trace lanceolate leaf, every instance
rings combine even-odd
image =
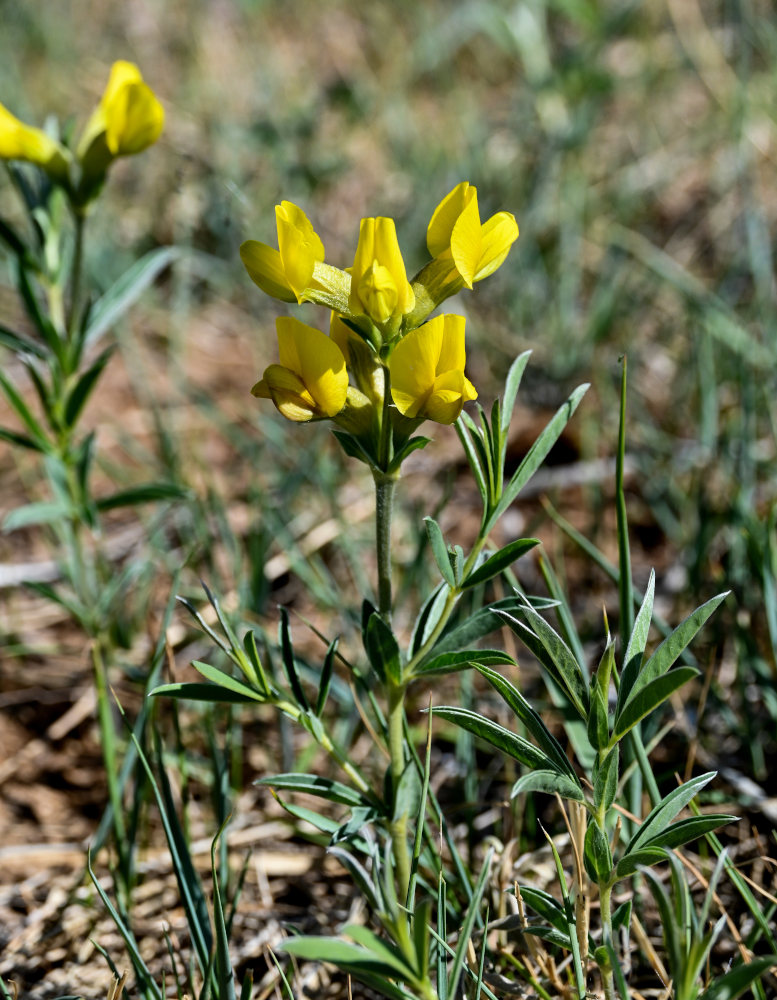
[[[644,846],[664,830],[678,814],[715,776],[717,772],[709,772],[691,779],[670,792],[658,805],[654,807],[636,832],[627,846],[626,855]]]
[[[113,345],[102,352],[76,383],[66,402],[64,418],[67,426],[71,427],[75,424],[87,401],[98,381],[114,350]]]
[[[391,629],[377,612],[371,615],[368,621],[364,641],[365,646],[371,665],[382,682],[400,683],[402,672],[401,656],[397,641]]]
[[[573,414],[589,386],[585,384],[577,388],[551,419],[532,446],[504,490],[501,500],[483,528],[487,534],[501,515],[514,501],[522,489],[542,463]]]
[[[259,779],[254,783],[286,791],[301,792],[353,807],[368,807],[372,804],[358,792],[339,782],[323,777],[311,774],[297,773],[287,773]]]
[[[516,665],[514,659],[502,651],[487,649],[469,649],[456,652],[443,653],[428,660],[414,671],[414,676],[424,676],[447,673],[472,667],[478,667],[485,664],[491,665],[502,664]]]
[[[199,661],[192,661],[192,666],[203,676],[208,680],[219,686],[256,701],[263,701],[262,696],[257,692],[243,683],[209,664]]]
[[[541,917],[551,925],[563,933],[568,934],[568,922],[562,905],[552,896],[544,890],[526,886],[520,886],[520,891],[523,901],[529,906]]]
[[[646,848],[658,847],[669,849],[674,849],[692,841],[725,824],[736,821],[738,817],[726,814],[705,814],[678,821],[645,843]]]
[[[518,391],[522,377],[532,351],[528,350],[518,356],[510,367],[506,381],[500,415],[500,427],[503,441],[506,441]]]
[[[415,971],[405,960],[396,947],[381,939],[365,925],[349,924],[342,928],[342,933],[371,952],[376,958],[381,959],[395,968],[397,976],[404,981],[416,979]]]
[[[177,247],[162,247],[150,251],[134,264],[94,303],[84,335],[84,341],[87,346],[102,336],[139,297],[146,288],[154,281],[158,274],[183,252]]]
[[[431,517],[424,517],[426,528],[434,559],[441,574],[445,580],[451,587],[455,587],[455,578],[442,532],[437,521]]]
[[[250,696],[219,685],[195,682],[189,683],[177,682],[158,686],[150,692],[150,696],[166,696],[178,699],[221,704],[228,704],[255,703],[262,700],[255,692]]]
[[[641,867],[647,867],[664,861],[667,857],[667,851],[661,848],[653,847],[648,847],[629,853],[621,858],[615,866],[615,878],[620,879],[625,878],[633,874]]]
[[[589,694],[585,678],[581,668],[571,651],[561,638],[534,609],[522,603],[518,609],[526,618],[530,627],[526,626],[510,614],[500,611],[500,615],[532,651],[566,694],[583,721],[587,721],[589,706]]]
[[[584,794],[578,783],[565,774],[561,774],[556,771],[544,770],[534,770],[519,778],[515,783],[511,792],[511,799],[523,792],[539,792],[550,795],[558,794],[563,798],[580,802],[584,802]]]
[[[514,540],[490,557],[464,580],[461,585],[462,590],[487,581],[505,570],[524,554],[539,544],[539,539],[532,538]]]
[[[627,710],[629,702],[637,697],[642,689],[667,672],[713,613],[727,596],[729,592],[725,592],[716,596],[694,611],[669,635],[639,671],[627,697],[618,711],[620,715]]]
[[[128,506],[133,506],[149,502],[186,499],[190,496],[190,492],[184,487],[171,483],[160,482],[156,483],[151,482],[123,490],[97,500],[97,508],[103,511]]]
[[[557,773],[565,774],[580,787],[576,774],[561,746],[545,725],[540,716],[513,684],[496,671],[482,665],[477,669],[497,691],[515,714],[521,721],[542,750],[553,763],[553,768]]]
[[[640,721],[654,710],[687,682],[700,673],[695,667],[679,667],[668,673],[658,677],[645,686],[635,690],[615,723],[612,742],[618,741]]]
[[[553,762],[532,744],[524,738],[470,710],[456,707],[440,706],[432,709],[434,714],[451,722],[472,733],[513,758],[532,768],[554,770]]]
[[[649,582],[628,643],[624,658],[616,712],[616,716],[628,698],[641,667],[643,657],[652,619],[655,583],[655,571],[651,570]]]
[[[406,1000],[407,994],[389,980],[398,977],[399,973],[394,964],[374,954],[363,947],[337,938],[327,937],[300,937],[289,939],[283,943],[282,949],[288,953],[302,959],[330,963],[391,998],[398,1000]]]

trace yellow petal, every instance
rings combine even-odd
[[[241,259],[251,279],[265,292],[273,297],[289,302],[297,301],[296,295],[286,279],[279,251],[255,240],[248,240],[243,243],[240,248]]]
[[[325,253],[323,244],[303,210],[289,201],[283,201],[276,209],[276,219],[280,254],[287,281],[300,302],[306,288],[311,285],[315,264],[324,260]]]
[[[113,156],[132,155],[141,152],[157,141],[162,131],[164,123],[164,109],[149,86],[141,81],[125,85],[105,108],[106,128],[106,143]]]
[[[360,278],[357,290],[359,298],[367,315],[377,323],[385,323],[391,316],[397,304],[398,296],[398,289],[388,268],[378,263],[376,258]]]
[[[336,415],[345,405],[348,386],[348,376],[344,355],[335,343],[323,332],[307,325],[292,317],[279,317],[276,322],[281,365],[298,375],[315,403],[319,415],[329,417]]]
[[[453,228],[451,239],[451,250],[454,262],[459,273],[467,286],[471,288],[480,263],[482,252],[481,224],[476,197],[472,197],[459,216]]]
[[[493,273],[504,261],[512,245],[518,237],[519,231],[515,218],[511,213],[501,212],[493,216],[483,224],[481,231],[482,249],[480,258],[474,280],[479,281]]]
[[[395,347],[389,359],[392,397],[401,412],[408,413],[410,409],[415,409],[410,401],[423,400],[432,388],[437,374],[437,366],[442,346],[444,326],[444,316],[438,316],[422,326],[406,335]]]
[[[403,315],[411,310],[414,304],[414,294],[407,278],[406,270],[399,246],[394,219],[379,216],[375,221],[375,231],[374,236],[375,257],[389,272],[396,288],[397,298],[392,311],[399,315]]]
[[[427,231],[427,246],[431,255],[436,258],[450,247],[452,233],[456,222],[464,209],[476,196],[476,189],[467,182],[461,182],[440,202],[432,216]]]
[[[318,414],[316,404],[301,378],[296,373],[281,365],[271,365],[265,371],[262,381],[266,386],[269,394],[279,411],[288,419],[298,422],[308,421]]]
[[[458,418],[461,412],[463,404],[463,398],[461,392],[455,389],[440,389],[432,392],[429,396],[423,410],[423,416],[438,423],[448,425],[454,423]]]
[[[456,370],[463,373],[465,365],[465,318],[457,314],[445,314],[441,317],[443,321],[443,331],[440,352],[436,367],[436,373],[441,373]]]
[[[67,169],[67,152],[61,145],[40,129],[26,125],[0,104],[0,159],[23,160],[37,164],[56,176],[62,176]]]

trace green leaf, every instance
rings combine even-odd
[[[559,931],[568,936],[568,922],[562,905],[552,896],[544,890],[528,886],[520,885],[520,892],[524,902],[528,905],[542,918]]]
[[[558,794],[563,798],[580,802],[584,802],[584,794],[578,783],[565,774],[561,774],[554,770],[534,770],[524,775],[515,782],[511,792],[511,799],[524,792],[539,792],[550,795]]]
[[[375,612],[369,618],[364,637],[365,649],[371,664],[377,675],[383,683],[390,682],[396,685],[402,682],[402,665],[399,647],[396,639],[391,629],[382,618],[379,613]]]
[[[171,263],[182,256],[183,251],[177,247],[161,247],[150,251],[137,261],[121,276],[112,285],[93,305],[84,334],[84,345],[88,346],[96,341],[115,323],[152,283],[161,272]]]
[[[599,883],[606,883],[610,877],[613,865],[612,856],[609,841],[605,833],[596,822],[590,821],[587,828],[584,841],[584,864],[587,872],[593,881]]]
[[[628,643],[623,663],[623,668],[617,700],[616,717],[620,712],[628,697],[639,674],[651,624],[655,585],[655,571],[651,570],[649,582]]]
[[[523,724],[545,754],[553,763],[553,770],[561,774],[565,774],[580,787],[577,775],[558,741],[548,729],[540,716],[516,687],[499,673],[481,664],[477,669],[487,679]]]
[[[48,452],[51,448],[46,436],[45,432],[30,410],[26,403],[13,384],[0,368],[0,385],[9,403],[29,432],[37,450]],[[14,432],[10,432],[5,435],[8,440]]]
[[[502,498],[484,526],[484,534],[490,532],[497,520],[514,501],[520,492],[545,459],[579,404],[589,385],[584,383],[574,391],[551,419],[531,447],[503,492]]]
[[[456,582],[448,552],[441,529],[437,521],[431,517],[425,517],[424,520],[430,544],[435,561],[441,574],[450,587],[456,587]]]
[[[490,665],[505,664],[516,665],[512,657],[502,651],[487,649],[469,649],[456,652],[443,653],[426,661],[412,672],[414,677],[426,676],[434,674],[445,674],[468,668],[481,666],[486,664]]]
[[[562,639],[532,607],[522,603],[518,609],[527,619],[531,627],[526,626],[512,615],[504,611],[499,612],[500,616],[531,650],[569,698],[572,704],[585,723],[589,709],[589,694],[585,677],[581,667],[569,648]]]
[[[347,432],[339,430],[333,430],[333,434],[347,456],[353,458],[366,464],[370,467],[375,467],[375,461],[372,457],[365,449],[356,437]]]
[[[332,937],[309,937],[301,936],[286,940],[281,947],[283,951],[298,958],[332,964],[382,993],[393,1000],[407,1000],[407,994],[389,980],[398,976],[395,965],[376,956],[362,946]]]
[[[470,431],[462,419],[465,415],[464,411],[456,422],[455,427],[480,494],[484,510],[488,503],[488,490],[480,462],[478,452],[474,444]]]
[[[17,446],[22,447],[39,452],[44,452],[48,451],[48,446],[31,438],[19,433],[6,428],[0,427],[0,440],[4,440]]]
[[[553,762],[542,752],[526,739],[512,732],[471,710],[452,706],[441,706],[432,708],[433,714],[457,725],[529,767],[547,770],[554,770]]]
[[[464,966],[467,949],[470,944],[473,928],[478,915],[478,911],[486,886],[493,856],[493,850],[489,849],[471,898],[466,909],[466,914],[459,930],[459,937],[446,991],[450,997],[456,997],[461,974]]]
[[[387,472],[390,473],[399,469],[401,465],[410,454],[417,450],[425,448],[431,442],[431,438],[420,436],[416,436],[409,439],[402,447],[398,449],[389,466]]]
[[[183,500],[191,498],[191,492],[188,488],[171,483],[159,482],[151,482],[128,488],[98,499],[96,503],[99,510],[103,511],[153,502],[172,500]]]
[[[594,794],[595,807],[609,810],[616,797],[619,768],[619,748],[617,744],[602,763],[595,761],[593,776]]]
[[[115,348],[113,345],[103,351],[79,379],[69,395],[65,405],[64,419],[66,426],[72,428],[77,421],[88,399],[95,387]]]
[[[614,933],[621,929],[625,929],[628,933],[631,922],[633,899],[629,898],[622,903],[613,911],[612,918],[612,927]]]
[[[285,773],[256,780],[255,784],[264,785],[285,791],[300,792],[316,796],[351,807],[370,807],[371,803],[357,791],[337,781],[316,775],[300,773]]]
[[[693,778],[678,787],[671,792],[654,807],[635,833],[625,849],[627,855],[644,846],[664,830],[687,804],[715,777],[717,772],[712,771]]]
[[[695,667],[678,667],[668,673],[658,677],[645,686],[635,687],[631,697],[615,722],[612,738],[612,742],[617,742],[637,724],[666,700],[677,690],[700,673]]]
[[[211,866],[213,893],[215,952],[213,956],[213,964],[219,1000],[236,1000],[233,970],[230,957],[228,935],[221,895],[219,874],[216,864],[216,849],[218,841],[229,821],[228,816],[211,843]]]
[[[315,715],[320,717],[325,706],[331,683],[333,672],[334,662],[338,644],[340,638],[336,637],[329,645],[326,654],[319,681],[319,689],[316,701],[315,711]]]
[[[666,860],[667,852],[660,848],[646,847],[624,855],[618,862],[615,868],[615,877],[619,880],[634,874],[639,868],[648,867]]]
[[[288,610],[282,607],[280,611],[279,633],[282,658],[291,689],[298,706],[306,712],[310,707],[299,678],[291,639]]]
[[[609,741],[608,714],[600,686],[597,684],[592,687],[590,705],[587,723],[587,734],[592,747],[598,751],[607,746]]]
[[[2,531],[7,532],[31,525],[47,524],[61,521],[72,515],[72,508],[57,501],[40,501],[23,505],[8,513],[2,521]]]
[[[181,700],[188,700],[218,704],[234,704],[255,703],[262,700],[255,695],[252,697],[236,692],[224,687],[198,682],[175,682],[156,687],[149,692],[149,696],[164,696],[171,697]]]
[[[194,660],[191,664],[199,673],[214,684],[255,701],[264,701],[263,696],[252,688],[221,670],[201,661]]]
[[[18,333],[0,323],[0,345],[1,345],[19,354],[29,354],[42,359],[46,358],[47,354],[40,344]]]
[[[540,543],[540,539],[532,538],[514,540],[488,558],[484,563],[467,576],[460,586],[462,590],[481,584],[496,576],[508,568],[520,557]]]
[[[364,925],[349,924],[342,928],[342,934],[350,938],[373,954],[376,958],[384,961],[395,969],[395,975],[403,981],[413,981],[416,977],[415,971],[406,961],[397,948],[390,943],[381,939],[372,931]]]
[[[630,702],[634,700],[644,688],[666,673],[710,617],[728,595],[729,590],[716,596],[695,610],[665,639],[639,672],[628,695],[618,712],[619,716],[626,711]]]
[[[746,964],[740,964],[715,980],[701,995],[697,1000],[735,1000],[758,979],[771,969],[777,966],[777,954],[755,958]]]
[[[532,351],[528,349],[518,356],[511,365],[505,384],[500,416],[500,427],[503,441],[506,442],[517,395],[523,374]]]
[[[646,849],[656,847],[668,849],[674,849],[692,841],[725,824],[736,821],[739,817],[727,814],[706,814],[699,816],[695,816],[676,822],[643,844]]]

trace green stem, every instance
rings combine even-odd
[[[600,903],[600,912],[603,930],[604,945],[613,944],[611,898],[612,894],[612,885],[607,883],[599,883]],[[602,976],[605,1000],[615,1000],[614,974],[608,958],[608,960],[604,967],[600,966]]]
[[[113,825],[117,850],[120,860],[119,871],[124,871],[123,859],[125,855],[125,844],[126,832],[119,779],[119,771],[116,752],[116,731],[111,708],[107,672],[99,639],[94,639],[91,648],[97,698],[97,707],[102,749],[109,795],[113,816]]]
[[[388,690],[388,735],[392,791],[395,803],[399,786],[405,765],[404,720],[404,704],[406,685],[390,686]],[[404,901],[407,897],[410,883],[411,867],[407,833],[408,816],[406,812],[398,814],[395,808],[390,828],[394,857],[397,869],[398,893],[399,898]]]
[[[77,333],[81,310],[84,236],[86,217],[81,211],[75,211],[74,216],[74,245],[73,260],[70,281],[70,309],[68,317],[67,328],[68,339],[72,343]]]
[[[391,523],[393,503],[397,480],[396,474],[388,474],[373,469],[376,498],[376,545],[378,572],[378,609],[381,616],[387,624],[391,624],[392,604],[391,543]]]

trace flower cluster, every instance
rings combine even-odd
[[[250,277],[265,293],[287,302],[313,302],[331,310],[329,334],[288,317],[277,319],[279,364],[269,366],[252,390],[255,396],[271,399],[282,414],[293,422],[330,418],[352,442],[347,449],[383,472],[396,467],[396,460],[415,428],[426,418],[447,425],[456,421],[464,404],[478,395],[465,374],[464,317],[448,314],[428,318],[444,300],[493,273],[503,263],[519,232],[514,216],[502,211],[481,223],[475,187],[464,181],[455,187],[435,209],[427,230],[427,245],[431,259],[414,278],[408,278],[392,218],[362,218],[352,266],[344,270],[325,263],[324,245],[303,210],[286,200],[276,207],[278,249],[252,239],[243,243],[239,252]]]
[[[164,122],[164,112],[162,106],[143,78],[137,66],[127,61],[118,61],[113,64],[106,88],[98,105],[85,126],[74,152],[47,132],[22,122],[0,104],[0,159],[27,161],[40,166],[54,182],[66,190],[74,206],[82,210],[95,198],[102,186],[111,163],[118,157],[141,152],[159,139]]]

